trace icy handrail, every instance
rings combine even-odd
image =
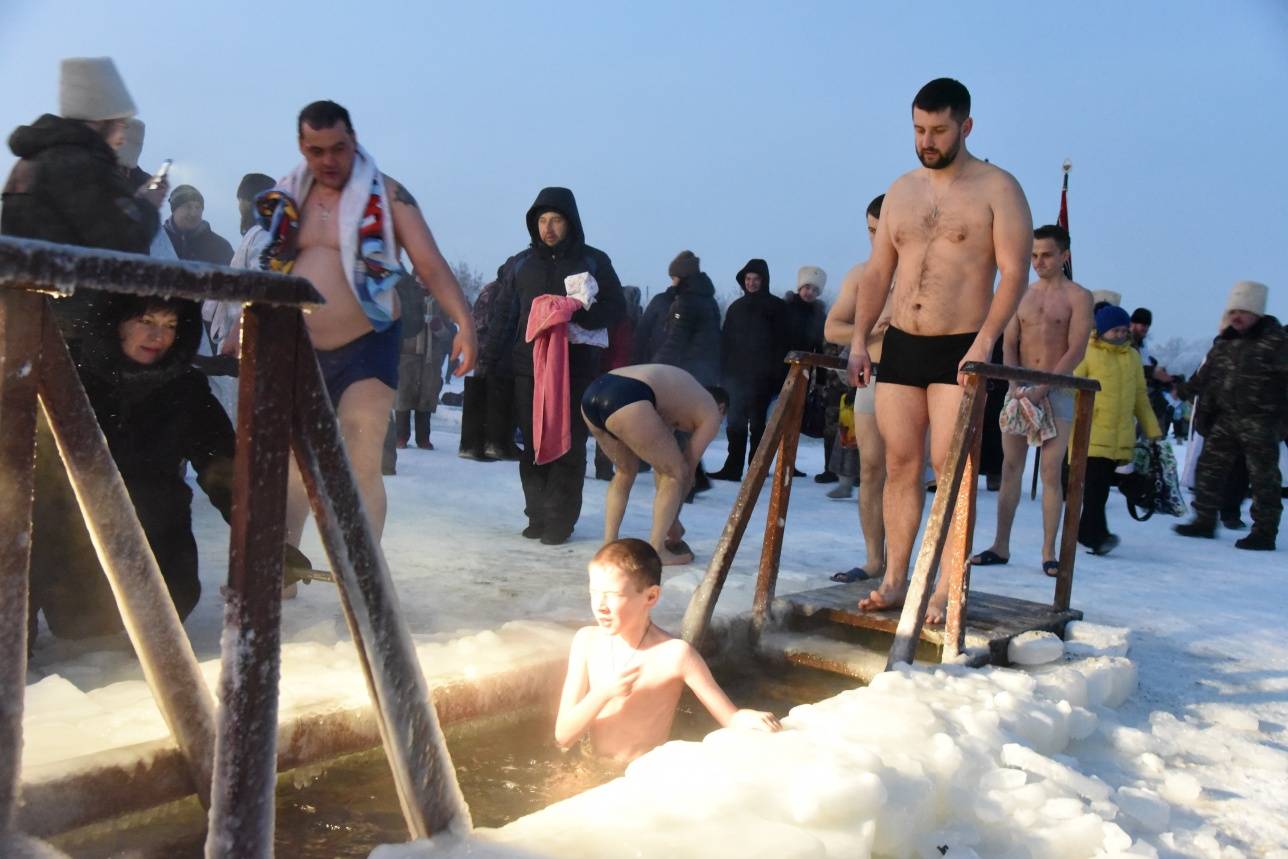
[[[84,248],[36,240],[0,237],[0,288],[16,288],[67,296],[82,288],[130,294],[296,306],[322,304],[324,300],[308,280],[300,277],[193,262],[157,260],[146,256],[92,248]]]

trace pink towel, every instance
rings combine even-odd
[[[532,302],[525,338],[533,347],[534,390],[532,423],[533,429],[534,462],[539,465],[554,461],[571,449],[571,420],[569,384],[568,324],[575,312],[583,308],[583,303],[575,298],[551,294],[537,296]]]

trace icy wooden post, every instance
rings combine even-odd
[[[0,640],[0,767],[0,839],[14,830],[16,804],[21,778],[22,720],[27,661],[28,606],[28,575],[32,522],[33,480],[37,394],[37,364],[40,352],[41,321],[46,299],[36,294],[6,291],[0,297],[0,512]]]
[[[974,439],[966,451],[966,460],[952,515],[947,548],[949,566],[943,574],[948,576],[945,627],[942,649],[942,661],[949,661],[957,657],[963,649],[969,587],[970,559],[976,512],[977,492],[982,434],[981,422],[987,396],[982,389],[976,396],[971,417],[972,426],[981,427],[974,432]]]
[[[972,447],[979,428],[978,416],[983,403],[981,376],[968,370],[964,392],[946,461],[938,478],[938,486],[909,584],[899,622],[887,662],[887,671],[899,662],[912,663],[921,632],[947,536],[947,524],[953,514],[967,458],[967,449]]]
[[[1077,549],[1077,539],[1085,485],[1085,475],[1095,394],[1098,387],[1098,382],[1095,388],[1085,388],[1075,391],[1075,415],[1071,441],[1071,457],[1063,523],[1057,580],[1054,601],[1054,609],[1062,611],[1070,608],[1073,573]]]
[[[449,829],[469,829],[470,819],[407,626],[404,622],[386,562],[372,533],[349,464],[335,416],[301,316],[296,315],[298,329],[292,445],[339,590],[342,606],[360,658],[403,813],[413,841]]]
[[[796,376],[797,382],[792,387],[777,448],[777,463],[767,515],[765,535],[754,597],[752,627],[753,640],[759,640],[773,598],[780,565],[782,544],[800,434],[804,403],[810,378],[800,363],[794,360],[790,365],[789,378]]]
[[[295,376],[299,311],[295,309],[250,305],[243,315],[233,496],[239,500],[232,508],[228,581],[225,606],[219,716],[212,797],[206,847],[206,857],[272,857],[274,833],[282,572],[292,404],[289,382]]]
[[[704,577],[691,599],[682,622],[682,638],[694,647],[699,647],[710,621],[714,608],[768,473],[772,457],[786,426],[787,413],[798,388],[803,388],[805,381],[803,373],[789,373],[772,411],[758,447],[742,482],[730,516],[719,539]],[[793,351],[787,359],[818,366],[835,366],[839,360]]]
[[[38,383],[41,401],[99,560],[113,591],[124,626],[161,714],[189,764],[196,793],[204,806],[209,803],[214,734],[213,704],[190,643],[175,610],[169,592],[61,334],[48,308],[43,315],[43,339]]]

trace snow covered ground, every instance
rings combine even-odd
[[[1139,673],[1139,690],[1117,710],[1101,712],[1095,736],[1066,750],[1071,767],[1116,789],[1147,781],[1160,790],[1167,776],[1192,775],[1201,791],[1195,798],[1184,779],[1164,830],[1154,831],[1121,814],[1117,823],[1165,856],[1288,856],[1288,818],[1288,648],[1284,646],[1282,614],[1288,603],[1288,566],[1282,553],[1239,553],[1227,532],[1213,541],[1185,540],[1170,533],[1171,518],[1134,523],[1115,494],[1109,506],[1110,526],[1123,537],[1122,546],[1106,558],[1079,554],[1072,601],[1094,623],[1133,629],[1131,656]],[[514,463],[482,464],[456,458],[458,410],[442,406],[434,419],[436,451],[400,451],[397,476],[387,479],[390,515],[383,542],[413,633],[439,638],[499,627],[516,618],[575,622],[588,617],[584,566],[599,544],[604,484],[588,479],[582,516],[571,543],[554,548],[523,539],[522,496]],[[99,689],[95,706],[86,710],[102,743],[131,743],[150,738],[123,712],[104,718],[102,701],[145,702],[139,670],[126,652],[55,641],[44,633],[31,662],[32,699],[26,717],[28,765],[67,757],[67,732],[41,731],[78,705],[77,694]],[[793,488],[779,583],[779,593],[819,586],[830,572],[863,562],[855,503],[828,500],[822,487],[802,479]],[[737,486],[719,482],[682,513],[699,563],[667,573],[658,619],[674,631],[732,505]],[[226,570],[227,526],[198,494],[194,513],[205,594],[186,626],[201,661],[217,660],[221,617],[218,595]],[[975,570],[973,587],[1041,601],[1050,600],[1054,583],[1039,572],[1040,507],[1025,498],[1016,519],[1011,565]],[[339,652],[347,634],[333,587],[315,582],[284,606],[284,640],[312,653]],[[753,517],[717,611],[732,614],[749,609],[768,495]],[[646,535],[651,505],[651,480],[641,477],[626,518],[624,534]],[[995,518],[995,496],[981,490],[975,547],[990,544]],[[306,688],[313,678],[314,660],[285,658],[284,686]],[[811,475],[822,469],[822,444],[803,438],[799,464]],[[318,567],[326,564],[320,544],[310,531],[303,547]],[[707,454],[708,467],[718,468],[724,453],[721,439]]]

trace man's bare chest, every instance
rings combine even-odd
[[[320,248],[339,249],[338,210],[338,197],[329,199],[313,193],[305,200],[301,214],[299,241],[300,249]]]
[[[1072,314],[1072,306],[1066,295],[1059,291],[1049,290],[1030,290],[1022,302],[1017,313],[1022,330],[1033,330],[1040,333],[1047,330],[1059,332],[1067,331]]]
[[[893,242],[901,253],[935,245],[968,249],[978,247],[992,247],[992,213],[988,206],[961,200],[956,200],[939,204],[932,200],[916,199],[898,215],[894,223]]]

